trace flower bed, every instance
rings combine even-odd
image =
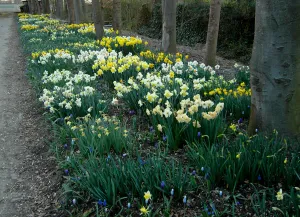
[[[182,54],[171,55],[152,51],[147,47],[147,43],[138,38],[119,36],[110,29],[105,32],[106,36],[100,41],[95,41],[94,26],[90,24],[70,25],[62,24],[45,16],[19,14],[21,38],[28,56],[28,70],[27,75],[36,91],[52,123],[55,140],[53,149],[66,180],[64,185],[66,190],[60,208],[70,210],[74,215],[82,213],[100,216],[118,216],[141,214],[147,216],[170,216],[176,213],[180,216],[223,216],[231,215],[241,216],[289,214],[299,215],[299,177],[300,171],[299,156],[300,146],[293,141],[280,138],[275,131],[268,134],[257,129],[257,134],[249,137],[245,132],[250,112],[251,94],[249,79],[249,67],[235,66],[237,71],[236,78],[232,80],[226,80],[218,74],[220,66],[213,68],[189,59]]]

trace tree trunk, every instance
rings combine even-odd
[[[162,39],[162,50],[167,53],[176,53],[176,1],[172,0],[162,0],[163,20]]]
[[[120,35],[120,33],[122,24],[121,11],[121,0],[113,0],[113,28],[116,32],[118,30]]]
[[[95,25],[96,36],[98,40],[101,40],[104,35],[104,27],[103,10],[103,4],[102,0],[98,1],[100,0],[92,0],[93,14],[94,25]]]
[[[50,12],[50,5],[49,0],[42,0],[42,13],[45,14],[49,14]]]
[[[30,13],[32,14],[36,14],[36,2],[35,1],[37,0],[31,0],[29,1],[30,7]]]
[[[86,13],[87,13],[86,9],[86,5],[85,0],[81,0],[80,5],[81,3],[81,8],[82,16],[81,14],[82,20],[82,22],[87,22],[87,18]]]
[[[37,10],[38,15],[39,14],[41,14],[41,5],[39,1],[35,1]]]
[[[56,0],[56,10],[55,14],[57,18],[62,19],[63,19],[63,4],[64,6],[63,0]]]
[[[82,22],[82,16],[83,12],[82,14],[81,0],[73,0],[74,9],[75,15],[75,23],[79,24],[80,23]]]
[[[262,130],[271,130],[275,129],[283,135],[300,136],[300,40],[300,27],[299,23],[300,17],[300,0],[256,0],[256,6],[255,29],[255,36],[250,67],[251,69],[251,88],[252,92],[251,101],[251,111],[249,127],[249,133],[253,133],[255,129]]]
[[[74,4],[73,0],[68,0],[66,1],[67,3],[68,17],[68,21],[70,24],[75,23],[75,17]]]
[[[206,42],[206,51],[205,55],[204,62],[206,65],[215,66],[216,64],[216,58],[217,44],[218,38],[219,26],[221,7],[221,0],[211,0],[210,5],[210,11],[208,28]]]
[[[29,13],[33,14],[32,13],[32,0],[28,0],[28,7]]]

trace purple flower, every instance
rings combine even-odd
[[[197,137],[200,137],[201,136],[201,132],[198,132],[197,135]]]
[[[69,171],[70,170],[66,169],[64,171],[66,175],[69,175]]]
[[[165,181],[162,181],[160,185],[163,190],[165,187]]]
[[[196,170],[193,170],[192,173],[193,176],[197,175],[196,174]]]
[[[129,113],[130,115],[134,115],[135,113],[135,111],[134,110],[130,110]]]
[[[244,121],[243,120],[241,117],[238,121],[238,124],[240,124]]]
[[[66,144],[64,144],[64,149],[67,149],[68,147],[68,145]]]

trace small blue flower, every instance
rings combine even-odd
[[[72,146],[73,145],[75,144],[75,140],[73,138],[71,141]]]
[[[64,144],[64,149],[67,149],[68,147],[68,145],[66,144]]]
[[[223,192],[222,191],[219,191],[219,194],[222,198]]]
[[[152,125],[150,128],[149,126],[149,131],[152,132],[154,131],[154,129]]]
[[[204,171],[204,167],[201,167],[201,171]]]
[[[77,201],[75,200],[77,199],[73,199],[72,201],[73,205],[75,205]]]
[[[70,113],[69,118],[72,118],[73,116],[73,114],[71,114]]]
[[[106,159],[107,163],[109,161],[111,157],[110,156],[109,154]]]
[[[243,116],[244,115],[244,111],[242,111]]]
[[[197,135],[197,137],[200,137],[201,136],[201,132],[198,132]]]
[[[183,203],[186,204],[187,202],[187,196],[184,196],[183,199]]]
[[[258,131],[258,129],[255,129],[256,134]]]
[[[123,154],[122,155],[123,158],[127,156],[127,153],[125,153]]]
[[[174,189],[171,189],[171,194],[170,192],[171,196],[174,196]]]
[[[261,181],[262,179],[261,175],[259,173],[258,177],[258,181]]]
[[[163,141],[167,142],[165,141],[167,141],[167,136],[163,136]]]
[[[197,175],[196,174],[196,170],[193,170],[192,173],[193,176]]]
[[[238,200],[236,203],[236,205],[240,205],[241,204]]]
[[[143,159],[139,158],[138,160],[139,162],[142,166],[146,163]]]
[[[91,147],[89,147],[89,152],[92,153],[93,152],[93,148]]]
[[[156,142],[154,146],[156,148],[158,148],[158,142]]]
[[[129,209],[131,208],[131,204],[129,202],[127,205],[128,210]]]
[[[165,181],[162,181],[160,185],[163,190],[165,187]]]
[[[69,170],[68,169],[64,169],[66,170],[64,171],[67,176],[69,174]]]
[[[102,204],[104,207],[107,206],[107,203],[105,199],[104,199]]]
[[[250,105],[246,106],[249,108],[250,108]]]
[[[238,124],[240,124],[244,121],[243,120],[241,117],[238,121]]]

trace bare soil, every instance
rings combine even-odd
[[[43,216],[62,216],[62,214],[56,211],[59,198],[59,191],[62,181],[62,176],[56,165],[55,159],[49,150],[49,145],[46,141],[51,141],[51,134],[43,117],[42,110],[30,85],[26,76],[26,63],[24,55],[22,53],[22,47],[19,40],[19,36],[17,28],[17,23],[13,14],[5,14],[5,16],[0,16],[0,217],[9,217],[20,216],[24,217]]]

